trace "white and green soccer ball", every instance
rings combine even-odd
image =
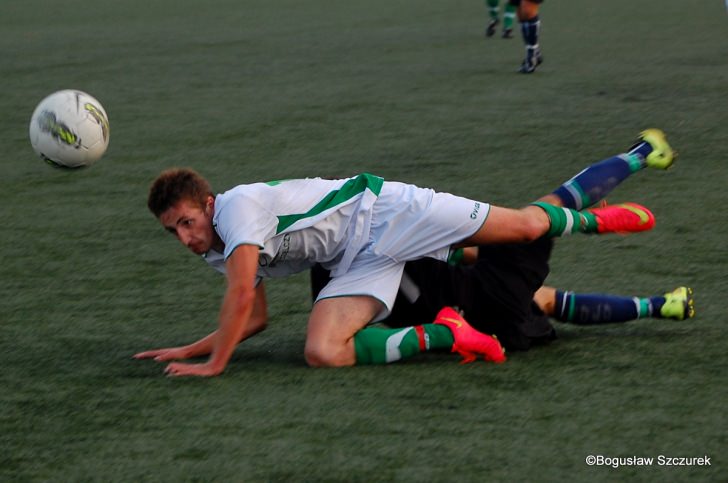
[[[109,123],[107,114],[98,100],[86,93],[78,90],[61,90],[50,95],[39,103],[32,115],[29,128],[30,141],[35,152],[50,164],[61,167],[72,168],[88,166],[99,160],[107,149],[109,142]]]

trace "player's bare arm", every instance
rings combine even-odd
[[[137,359],[143,359],[152,358],[156,361],[161,362],[185,359],[210,355],[213,350],[215,341],[218,336],[218,330],[216,330],[194,343],[188,345],[177,347],[157,349],[143,352],[136,354],[133,357]],[[240,342],[264,330],[267,326],[267,304],[265,296],[265,289],[262,281],[256,289],[256,297],[253,312],[245,329],[239,341]]]
[[[211,341],[212,345],[212,351],[209,360],[203,364],[172,363],[167,366],[165,373],[171,376],[214,376],[223,372],[236,346],[246,333],[254,333],[254,308],[257,301],[264,300],[263,292],[258,292],[254,285],[255,276],[258,264],[258,247],[253,245],[239,245],[226,261],[227,281],[227,287],[223,300],[220,313],[219,327]],[[258,309],[258,316],[266,311],[264,307]]]

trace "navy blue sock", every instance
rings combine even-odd
[[[523,21],[521,24],[521,30],[524,42],[526,46],[537,47],[538,43],[539,30],[540,26],[539,18],[540,17],[536,16],[528,20]]]
[[[588,325],[628,321],[646,317],[659,317],[659,308],[664,302],[664,298],[660,297],[643,298],[600,294],[577,294],[567,291],[556,291],[556,304],[553,318],[560,321],[583,325]],[[662,298],[662,304],[658,299]]]
[[[565,207],[580,210],[593,205],[604,198],[619,184],[632,174],[645,166],[644,158],[652,149],[648,143],[640,143],[631,152],[609,158],[588,167],[556,189],[553,193],[561,199]]]
[[[651,317],[658,318],[663,318],[661,314],[661,309],[664,304],[666,300],[664,296],[654,296],[649,298],[649,302],[652,307],[652,312]]]
[[[644,142],[640,142],[631,148],[627,154],[632,155],[638,155],[643,161],[652,151],[652,147],[649,143],[642,141]]]

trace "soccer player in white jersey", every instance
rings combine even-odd
[[[444,308],[433,323],[420,325],[389,338],[365,328],[371,322],[384,318],[391,310],[398,291],[405,262],[425,257],[446,260],[453,247],[500,243],[529,242],[544,236],[554,237],[577,232],[600,233],[645,231],[654,227],[654,218],[648,209],[634,203],[581,210],[594,204],[629,175],[647,166],[664,169],[672,165],[673,153],[660,130],[645,130],[630,151],[592,165],[538,201],[520,209],[511,209],[397,182],[387,182],[369,173],[342,180],[306,179],[241,185],[215,197],[207,181],[191,169],[173,169],[163,172],[151,186],[147,205],[164,227],[193,252],[204,257],[213,267],[227,275],[227,286],[220,312],[218,329],[191,345],[140,352],[135,357],[167,361],[209,355],[207,362],[195,364],[171,362],[164,371],[170,376],[213,376],[222,373],[238,343],[266,328],[267,316],[263,278],[289,275],[318,263],[331,272],[332,280],[321,290],[309,316],[304,354],[307,364],[317,367],[392,362],[422,351],[448,349],[471,361],[478,355],[495,362],[506,360],[498,340],[476,331],[455,310]]]

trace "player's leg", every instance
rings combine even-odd
[[[541,287],[534,296],[534,300],[545,314],[559,321],[583,325],[623,322],[644,318],[667,318],[679,320],[693,317],[695,313],[692,288],[680,287],[666,294],[647,297],[623,296],[608,294],[582,294],[558,290],[552,287]]]
[[[473,362],[479,354],[486,360],[496,362],[503,362],[506,354],[497,339],[476,330],[457,312],[453,308],[445,307],[436,316],[433,323],[417,325],[401,328],[368,327],[357,333],[354,338],[356,358],[356,364],[383,364],[395,362],[428,351],[446,351],[457,352],[464,357],[463,363]]]
[[[451,314],[452,310],[441,311],[432,323],[396,329],[383,329],[376,327],[366,327],[369,322],[383,319],[390,311],[398,290],[404,263],[394,263],[388,258],[364,252],[356,258],[347,272],[333,278],[320,292],[309,319],[305,355],[308,364],[317,367],[391,363],[426,351],[439,350],[456,351],[471,359],[477,354],[498,362],[504,360],[502,348],[495,339],[472,329],[457,313]]]
[[[307,342],[306,360],[311,365],[317,366],[328,365],[383,364],[410,357],[426,350],[450,350],[454,342],[452,332],[444,325],[425,324],[414,327],[410,325],[418,321],[411,317],[404,321],[399,319],[395,329],[388,329],[377,327],[365,327],[356,321],[348,322],[358,312],[363,312],[367,322],[373,319],[385,309],[385,305],[373,297],[336,297],[321,300],[316,303],[312,312],[309,332],[311,336]],[[317,265],[311,269],[311,283],[314,300],[332,279],[328,271]],[[336,353],[340,355],[333,360],[328,358]],[[428,317],[434,317],[436,312],[432,312]],[[369,301],[377,302],[370,307]],[[401,310],[393,310],[400,315]],[[345,331],[340,335],[336,335],[340,331]]]
[[[575,233],[631,233],[649,230],[654,227],[655,219],[651,212],[643,206],[633,203],[626,203],[580,211],[558,205],[558,198],[551,196],[542,199],[552,200],[554,204],[543,201],[537,201],[526,207],[519,209],[505,208],[491,205],[486,221],[475,233],[454,246],[466,246],[496,243],[526,243],[531,242],[543,236],[550,238],[559,237]]]
[[[550,219],[549,236],[558,236],[579,231],[588,233],[627,232],[637,232],[651,229],[654,225],[654,217],[648,209],[635,203],[624,204],[578,211],[591,206],[603,199],[617,186],[633,173],[647,167],[666,169],[672,165],[676,156],[661,130],[652,128],[641,132],[637,141],[627,152],[607,159],[588,167],[534,204],[545,210]]]
[[[490,205],[489,211],[486,220],[474,234],[456,245],[459,246],[466,246],[502,243],[527,243],[535,240],[549,232],[551,228],[551,218],[542,207],[532,205],[519,209],[508,208]]]
[[[637,204],[629,203],[580,211],[600,201],[631,174],[647,166],[662,169],[669,168],[676,157],[663,132],[654,128],[643,131],[636,142],[628,152],[609,158],[588,167],[531,206],[517,210],[491,206],[487,220],[476,234],[458,245],[494,243],[519,243],[532,241],[543,235],[554,237],[577,232],[589,233],[634,232],[649,230],[654,226],[654,217],[648,209]]]
[[[331,298],[320,300],[315,304],[309,320],[305,350],[305,360],[311,367],[334,367],[371,364],[386,364],[405,359],[426,351],[449,351],[461,353],[465,362],[472,362],[478,354],[491,361],[500,362],[505,360],[504,351],[496,339],[476,331],[453,309],[445,308],[438,314],[433,323],[393,329],[374,327],[365,327],[385,306],[371,296]]]
[[[531,73],[535,72],[537,66],[542,63],[543,59],[541,55],[539,43],[539,38],[541,22],[539,16],[539,6],[542,1],[530,0],[522,0],[518,8],[518,15],[521,27],[521,31],[523,39],[525,45],[526,55],[519,72],[524,73]]]
[[[671,166],[676,156],[661,130],[652,128],[641,132],[636,142],[627,152],[605,159],[586,168],[557,188],[552,194],[560,199],[560,206],[579,210],[590,207],[606,197],[613,189],[630,176],[648,166],[659,169],[666,169]],[[554,204],[553,199],[546,200]]]
[[[313,308],[309,317],[305,350],[305,359],[308,364],[315,367],[351,366],[357,363],[356,350],[354,336],[371,322],[382,318],[390,311],[396,296],[404,264],[394,262],[390,259],[365,250],[357,255],[344,272],[337,274],[338,266],[332,271],[328,281],[324,281],[324,273],[319,274],[319,286],[324,283],[323,287],[313,287],[314,291],[318,290]]]
[[[502,38],[507,39],[513,38],[513,25],[516,17],[517,5],[514,5],[514,2],[510,1],[505,4],[504,8],[503,19],[503,27]]]
[[[327,367],[350,366],[356,363],[354,336],[368,324],[384,307],[380,301],[372,297],[364,296],[345,296],[323,299],[316,302],[309,317],[304,355],[307,364],[313,367]]]
[[[489,22],[486,28],[485,35],[487,37],[491,37],[495,34],[496,28],[499,23],[499,18],[500,8],[499,6],[500,0],[486,0],[486,4],[489,15]]]

